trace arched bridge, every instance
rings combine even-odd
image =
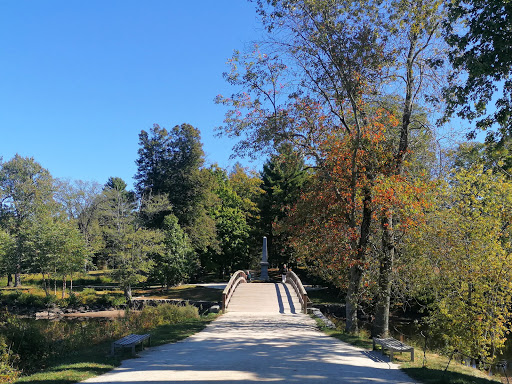
[[[286,283],[271,283],[267,282],[247,283],[247,274],[243,271],[237,271],[232,276],[228,284],[223,292],[223,310],[226,312],[260,312],[283,313],[307,313],[307,305],[308,301],[307,294],[300,280],[293,271],[288,271],[286,279]]]

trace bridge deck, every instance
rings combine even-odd
[[[227,312],[241,312],[264,313],[275,313],[292,314],[301,312],[301,305],[295,292],[290,284],[274,283],[252,283],[248,284],[240,284],[235,291],[227,307]]]

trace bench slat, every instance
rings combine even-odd
[[[133,343],[138,343],[145,340],[145,339],[149,338],[150,334],[140,335],[131,334],[131,335],[126,336],[119,340],[114,342],[115,345],[129,345]]]
[[[111,354],[114,355],[116,347],[120,348],[121,347],[132,347],[132,354],[135,354],[135,346],[138,344],[142,344],[142,348],[145,348],[143,343],[146,339],[150,340],[150,334],[136,335],[138,334],[130,334],[118,340],[113,342],[111,346]]]
[[[403,343],[393,338],[374,338],[373,340],[374,350],[376,345],[380,345],[383,353],[384,353],[384,349],[388,349],[390,352],[390,360],[393,361],[393,351],[404,352],[411,352],[411,361],[414,361],[414,348]]]

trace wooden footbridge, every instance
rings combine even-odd
[[[286,278],[286,283],[278,283],[260,282],[248,283],[247,276],[244,271],[237,271],[232,276],[228,284],[223,292],[223,310],[226,312],[254,312],[287,313],[307,313],[307,307],[308,299],[306,291],[303,286],[301,281],[293,271],[288,272]]]

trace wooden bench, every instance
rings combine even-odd
[[[132,355],[135,355],[135,349],[136,345],[141,344],[143,351],[144,347],[144,341],[148,339],[148,345],[150,345],[150,334],[145,334],[141,335],[135,334],[130,334],[112,343],[111,348],[111,354],[113,357],[116,348],[120,348],[131,347],[132,349]]]
[[[414,361],[414,348],[405,344],[400,341],[393,338],[373,338],[373,349],[376,350],[376,345],[380,345],[383,354],[385,349],[388,349],[390,353],[390,361],[393,361],[393,352],[411,352],[411,361]]]

